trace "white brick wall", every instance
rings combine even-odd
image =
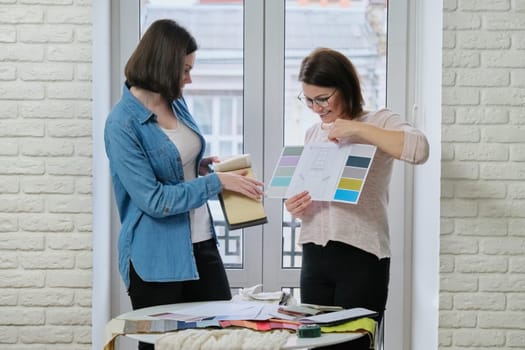
[[[525,184],[525,60],[525,0],[444,0],[443,66],[442,177],[442,199],[440,323],[440,349],[525,349]]]
[[[20,349],[91,349],[91,250],[91,158],[91,1],[71,0],[0,0],[0,350]]]

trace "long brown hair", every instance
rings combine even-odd
[[[174,21],[169,19],[161,19],[152,23],[145,33],[125,66],[125,76],[127,81],[130,86],[135,86],[158,93],[167,100],[172,100],[178,98],[182,95],[181,85],[184,77],[185,60],[186,56],[196,51],[197,47],[196,41],[188,31]]]
[[[304,58],[300,66],[299,81],[311,85],[336,88],[339,93],[343,96],[345,114],[349,119],[353,119],[362,114],[364,102],[358,73],[351,61],[346,56],[339,52],[328,48],[317,48]]]

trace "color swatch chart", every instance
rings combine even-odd
[[[267,197],[288,198],[304,190],[308,190],[313,200],[328,201],[334,201],[357,204],[361,193],[376,150],[375,146],[363,144],[354,144],[338,145],[334,143],[318,143],[301,146],[288,146],[283,148],[266,193]]]

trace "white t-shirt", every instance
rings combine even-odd
[[[183,167],[185,181],[189,181],[196,178],[196,159],[200,151],[201,146],[197,135],[183,123],[179,121],[176,129],[162,129],[175,145],[179,151]],[[189,211],[190,218],[192,242],[195,243],[207,240],[212,238],[210,227],[211,223],[211,219],[208,210],[207,205],[203,204],[202,206]]]

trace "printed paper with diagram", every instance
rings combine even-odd
[[[288,198],[302,191],[308,190],[313,200],[324,201],[334,201],[357,204],[364,186],[376,149],[374,145],[360,144],[348,144],[342,145],[329,142],[308,144],[304,146],[288,146],[284,147],[279,158],[266,193],[269,198]]]

